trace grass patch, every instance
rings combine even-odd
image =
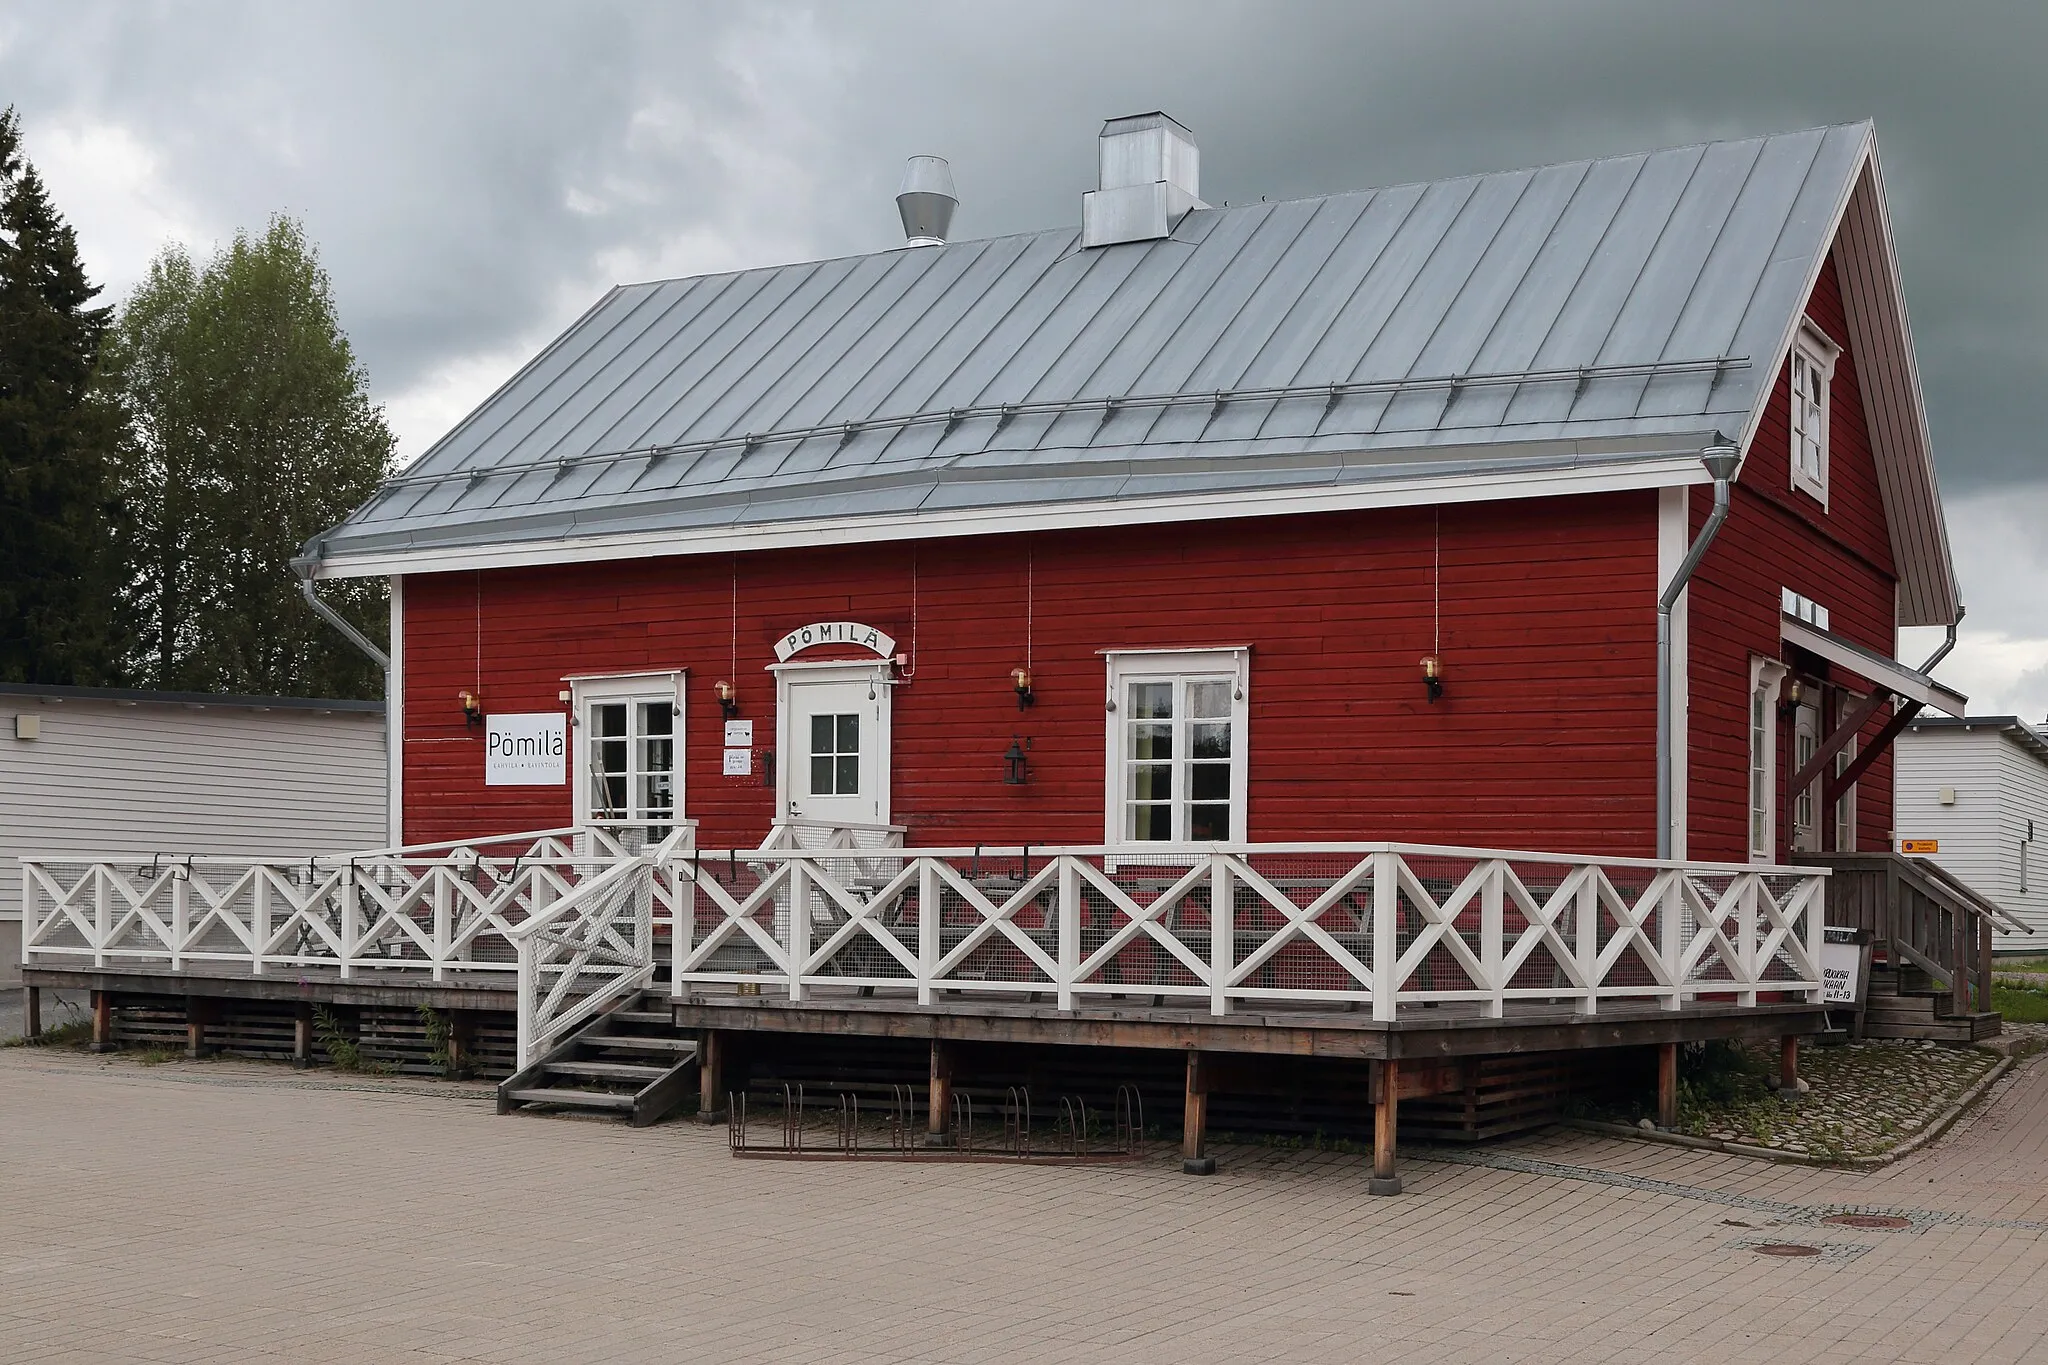
[[[2007,1021],[2018,1023],[2048,1023],[2048,991],[2037,990],[2002,984],[1993,984],[1992,1005]]]

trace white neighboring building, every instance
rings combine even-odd
[[[383,703],[0,684],[0,986],[20,980],[22,894],[20,857],[77,853],[82,861],[118,854],[232,854],[285,858],[387,845],[388,818],[385,708]]]
[[[1895,829],[1901,851],[1914,852],[1914,841],[1937,841],[1938,849],[1926,856],[2035,928],[2035,935],[1999,935],[1994,942],[1998,951],[2048,951],[2048,856],[2041,845],[2048,840],[2048,736],[2040,727],[2009,717],[1917,718],[1895,743]]]

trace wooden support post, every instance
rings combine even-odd
[[[472,1010],[448,1010],[447,1075],[449,1079],[460,1080],[471,1079],[475,1072],[473,1052],[476,1018]]]
[[[92,1016],[92,1036],[90,1051],[97,1053],[114,1051],[113,1030],[113,998],[111,992],[95,989],[91,994]]]
[[[187,1044],[184,1055],[189,1059],[197,1059],[213,1055],[215,1049],[206,1042],[206,1029],[214,1013],[214,1002],[207,997],[187,996],[186,1001],[187,1025]]]
[[[1992,998],[1993,981],[1992,928],[1988,917],[1978,916],[1977,1011],[1989,1011],[1993,1009]]]
[[[1800,1088],[1798,1060],[1799,1056],[1799,1040],[1797,1036],[1788,1035],[1781,1038],[1778,1085],[1782,1093],[1797,1093]]]
[[[34,1040],[42,1037],[41,999],[40,988],[32,985],[23,985],[23,1038]]]
[[[1671,1042],[1659,1045],[1657,1084],[1657,1126],[1666,1129],[1676,1128],[1678,1121],[1678,1043]]]
[[[1951,912],[1950,993],[1950,1014],[1957,1015],[1968,1013],[1970,1009],[1969,979],[1975,955],[1974,935],[1970,931],[1968,918],[1960,908]]]
[[[724,1090],[724,1061],[725,1043],[723,1033],[718,1030],[703,1030],[698,1039],[698,1058],[700,1087],[699,1122],[712,1125],[726,1118],[726,1096]]]
[[[935,1037],[930,1044],[930,1081],[928,1095],[928,1118],[925,1145],[929,1147],[946,1147],[952,1145],[954,1138],[951,1125],[952,1113],[954,1057],[951,1045]]]
[[[1186,1055],[1186,1077],[1182,1152],[1184,1173],[1210,1176],[1216,1169],[1215,1159],[1206,1153],[1206,1123],[1209,1084],[1208,1069],[1201,1051],[1190,1049]]]
[[[1380,1083],[1375,1087],[1373,1175],[1369,1182],[1369,1192],[1374,1195],[1396,1195],[1402,1192],[1402,1182],[1396,1171],[1400,1061],[1392,1058],[1372,1064]]]
[[[302,1001],[298,1003],[294,1025],[294,1042],[292,1062],[295,1069],[307,1069],[313,1065],[313,1007],[310,1001]]]

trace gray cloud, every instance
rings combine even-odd
[[[421,4],[269,5],[0,4],[0,97],[20,104],[30,147],[80,227],[97,276],[132,282],[147,259],[133,228],[147,195],[127,185],[108,137],[143,159],[159,217],[205,242],[284,209],[303,217],[333,272],[348,327],[410,450],[419,448],[613,281],[879,249],[897,239],[891,197],[904,155],[928,151],[951,157],[963,200],[957,235],[993,235],[1076,221],[1101,117],[1163,106],[1200,136],[1207,199],[1295,196],[1875,116],[1946,492],[1959,519],[1983,517],[2011,489],[2030,507],[2048,505],[2034,400],[2048,385],[2047,169],[2043,165],[2048,8],[2037,1],[1933,6],[1896,0],[1727,0],[1711,5],[1596,0],[1393,3],[1050,3],[956,6],[890,2],[850,5]],[[2037,596],[1971,580],[2020,569],[2034,520],[1996,537],[2017,559],[1965,564],[1972,630],[2048,647]]]

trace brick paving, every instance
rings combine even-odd
[[[71,1361],[974,1361],[2017,1362],[2044,1358],[2040,1287],[2048,1281],[2048,1060],[2026,1061],[1945,1139],[1895,1165],[1868,1174],[1785,1166],[1566,1132],[1403,1164],[1408,1195],[1373,1199],[1356,1156],[1228,1149],[1217,1177],[1184,1177],[1169,1156],[1135,1166],[1073,1168],[736,1161],[721,1130],[677,1123],[639,1132],[601,1121],[493,1116],[485,1087],[329,1078],[231,1062],[165,1065],[14,1048],[0,1053],[0,1360]],[[1817,1221],[1844,1208],[1906,1217],[1901,1231],[1862,1230]],[[1769,1241],[1818,1246],[1821,1256],[1776,1260],[1751,1249]]]

